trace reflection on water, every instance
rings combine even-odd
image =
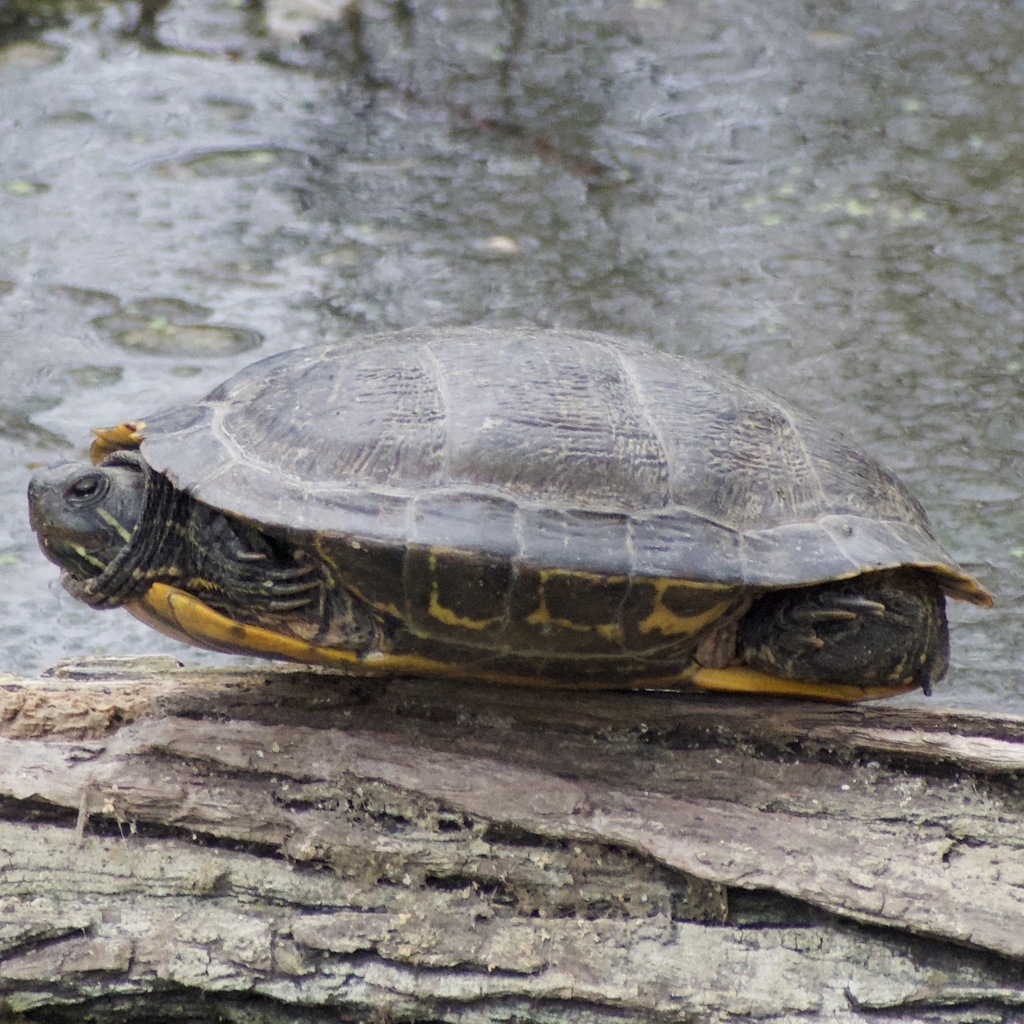
[[[531,4],[462,0],[419,7],[372,5],[308,43],[252,34],[251,14],[216,0],[174,4],[161,15],[157,51],[122,35],[116,10],[0,48],[0,329],[7,373],[0,413],[0,572],[5,573],[2,667],[36,670],[71,652],[176,649],[117,613],[97,615],[65,598],[27,530],[22,501],[28,463],[75,456],[88,443],[88,429],[194,397],[254,356],[323,338],[416,323],[520,322],[592,328],[648,338],[739,372],[845,428],[905,476],[929,508],[939,536],[999,597],[995,612],[954,606],[954,667],[939,700],[1024,710],[1022,383],[1021,211],[1022,27],[1011,8],[981,0],[967,23],[949,1],[926,5],[725,3],[676,5],[593,2]]]

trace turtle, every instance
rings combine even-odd
[[[197,646],[371,674],[428,675],[540,686],[734,691],[849,701],[931,688],[949,666],[945,596],[987,606],[993,597],[939,545],[921,505],[891,470],[806,414],[717,368],[642,344],[575,329],[409,329],[281,352],[249,365],[198,402],[95,431],[90,461],[40,469],[29,485],[30,519],[44,554],[61,568],[65,589],[95,608],[123,607],[163,633]]]

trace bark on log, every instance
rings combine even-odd
[[[47,680],[0,679],[0,1010],[44,1021],[574,1021],[993,1021],[1024,1020],[1024,719],[882,706],[830,707],[798,703],[658,694],[580,694],[404,680],[366,681],[302,670],[186,671],[159,661],[69,665]]]

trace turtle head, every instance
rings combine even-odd
[[[65,463],[41,470],[33,476],[28,489],[30,522],[45,556],[79,580],[91,579],[102,573],[128,544],[142,517],[146,487],[146,471],[138,457],[122,457],[113,456],[98,466],[80,463]]]

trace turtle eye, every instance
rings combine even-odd
[[[65,491],[65,500],[73,505],[84,505],[96,502],[104,496],[109,488],[109,481],[105,475],[96,471],[83,474],[70,482]]]

